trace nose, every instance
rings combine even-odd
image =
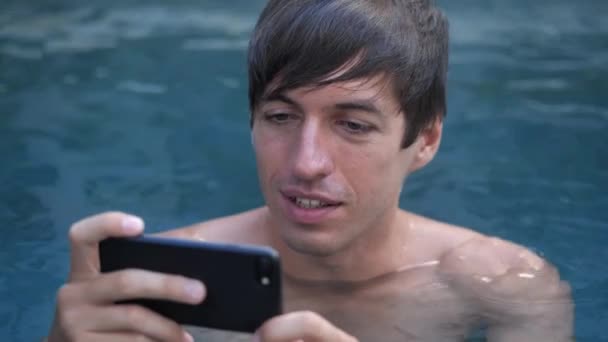
[[[311,120],[303,124],[299,132],[292,157],[293,173],[296,178],[306,181],[313,181],[321,179],[328,176],[333,170],[333,164],[330,152],[329,140],[323,134],[321,126]]]

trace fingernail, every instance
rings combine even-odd
[[[134,216],[127,216],[123,218],[121,223],[123,231],[126,233],[131,234],[139,233],[143,228],[144,227],[144,223],[142,219],[138,217]]]
[[[187,295],[192,299],[198,301],[202,300],[204,293],[205,290],[203,286],[200,282],[196,281],[188,281],[184,287],[184,289]]]
[[[185,331],[184,332],[183,337],[185,342],[194,342],[194,340],[192,336],[192,335]]]

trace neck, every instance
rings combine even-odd
[[[406,213],[396,208],[387,213],[379,220],[374,220],[374,227],[365,227],[362,233],[345,246],[331,254],[321,255],[306,254],[290,248],[277,233],[273,233],[273,247],[278,250],[281,256],[283,270],[290,278],[305,281],[344,281],[351,282],[367,280],[399,270],[407,263],[406,241],[409,239],[410,223]],[[277,232],[276,225],[272,223],[272,219],[267,214],[268,227]]]

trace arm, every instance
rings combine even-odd
[[[190,304],[200,303],[205,298],[205,288],[200,282],[181,277],[139,270],[127,270],[101,274],[98,256],[98,243],[108,237],[123,237],[140,235],[143,231],[143,223],[140,219],[121,213],[107,213],[87,218],[74,224],[70,230],[71,250],[71,266],[69,279],[60,289],[57,298],[57,309],[50,333],[43,341],[48,342],[89,341],[193,341],[193,339],[180,325],[145,308],[136,305],[114,304],[118,301],[136,298],[148,298],[168,300]],[[309,312],[294,312],[275,317],[264,324],[255,335],[259,341],[270,342],[291,342],[301,340],[324,342],[356,342],[354,338],[336,327],[317,314]]]
[[[573,341],[573,304],[569,292],[569,286],[561,281],[559,293],[555,292],[553,297],[535,300],[531,299],[518,303],[505,302],[499,306],[504,306],[493,310],[504,316],[495,320],[488,328],[488,340],[492,342],[504,342],[551,341],[560,342]],[[547,287],[552,286],[546,283]]]

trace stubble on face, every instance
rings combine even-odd
[[[267,130],[260,118],[264,115],[263,110],[256,114],[256,122],[254,126],[254,142],[261,186],[270,211],[269,224],[278,232],[282,241],[292,250],[298,253],[319,257],[327,257],[345,250],[358,240],[364,239],[380,226],[392,225],[398,209],[398,200],[404,178],[409,157],[407,151],[400,148],[404,127],[404,117],[398,110],[399,106],[391,94],[387,94],[390,88],[381,82],[353,82],[333,84],[319,88],[297,89],[287,93],[298,105],[300,125],[289,134],[271,134],[273,130]],[[343,202],[340,216],[315,225],[308,225],[290,221],[284,214],[279,203],[281,188],[294,187],[327,194]],[[333,167],[331,173],[315,179],[302,179],[290,171],[290,159],[293,155],[294,145],[300,144],[296,137],[301,133],[300,129],[307,120],[318,120],[325,153],[332,159]],[[338,102],[363,99],[371,101],[384,114],[376,117],[354,111],[353,118],[367,120],[375,124],[375,130],[365,138],[345,139],[337,133],[328,117],[332,117],[333,112],[326,110]],[[293,105],[282,103],[273,103],[269,108],[275,107],[280,111],[294,111]],[[351,117],[351,111],[346,111],[346,117]]]

